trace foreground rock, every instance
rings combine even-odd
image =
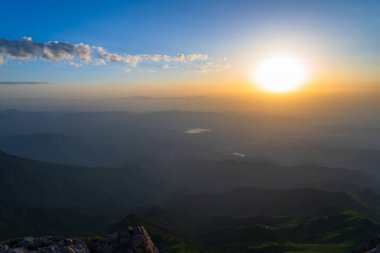
[[[373,237],[368,240],[368,241],[364,243],[358,248],[354,250],[347,251],[347,253],[380,253],[380,236],[376,236],[378,237]]]
[[[140,226],[133,228],[128,228],[122,229],[105,237],[102,239],[97,239],[90,242],[90,250],[83,241],[74,240],[61,237],[49,236],[36,238],[28,237],[0,242],[0,253],[78,253],[159,253],[144,227]]]
[[[134,228],[126,228],[119,230],[119,231],[109,235],[103,239],[94,242],[91,247],[91,252],[96,253],[157,253],[159,252],[153,243],[147,232],[143,226],[139,226]]]
[[[61,237],[49,236],[44,237],[36,238],[31,237],[27,237],[20,239],[16,239],[3,242],[0,243],[0,253],[24,253],[28,252],[49,253],[89,253],[88,249],[84,243],[79,241],[75,241]]]

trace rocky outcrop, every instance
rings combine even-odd
[[[380,246],[377,246],[377,247],[369,251],[366,252],[368,253],[380,253]]]
[[[133,228],[130,227],[122,229],[103,238],[91,241],[89,248],[87,247],[85,243],[79,240],[74,240],[61,237],[49,236],[36,238],[28,237],[0,242],[0,253],[159,253],[144,227],[140,226]]]
[[[102,239],[94,242],[91,247],[91,252],[94,253],[157,253],[159,252],[153,243],[147,232],[144,227],[138,226],[134,228],[130,228],[132,227],[122,229],[117,232],[113,233]]]
[[[360,246],[360,247],[354,250],[347,251],[346,253],[380,253],[380,236],[376,236],[371,238]]]
[[[26,237],[21,239],[17,239],[6,241],[0,243],[0,253],[26,253],[30,252],[43,253],[90,253],[86,245],[82,242],[64,238],[63,237],[47,236],[45,237],[36,238],[30,237]]]

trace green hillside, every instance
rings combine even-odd
[[[178,197],[170,202],[170,207],[161,208],[157,207],[150,208],[137,215],[130,215],[122,222],[115,226],[115,228],[129,224],[142,224],[148,228],[161,252],[265,252],[269,253],[276,252],[282,253],[301,252],[307,253],[316,252],[322,253],[341,252],[355,246],[364,240],[380,231],[380,224],[363,200],[345,193],[333,193],[310,189],[280,190],[261,190],[245,188],[217,195],[203,195],[204,199],[199,198]],[[285,209],[272,210],[272,215],[269,209],[252,209],[252,215],[239,215],[239,207],[235,204],[248,198],[252,199],[252,203],[260,204],[260,202],[255,202],[259,197],[267,201],[271,199],[275,202],[279,200],[279,196],[287,196],[282,200],[294,204]],[[305,209],[296,210],[309,198],[316,202],[316,206]],[[217,203],[222,198],[226,206],[232,205],[236,215],[230,215],[232,209],[222,209]],[[252,191],[260,194],[253,195],[243,194]],[[281,203],[271,204],[271,208],[275,208]],[[244,205],[244,213],[249,212]],[[220,214],[216,214],[215,210],[219,210]]]

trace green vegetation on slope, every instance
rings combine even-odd
[[[252,216],[239,216],[241,205],[236,205],[236,199],[242,200],[252,197],[254,203],[253,195],[243,193],[249,192],[253,189],[238,190],[234,192],[234,198],[227,198],[231,193],[215,195],[203,195],[207,201],[197,198],[177,198],[168,204],[171,208],[163,208],[155,207],[146,210],[137,215],[128,216],[119,226],[136,222],[147,227],[161,252],[236,252],[287,253],[291,252],[308,253],[314,252],[323,253],[329,253],[340,252],[353,247],[369,237],[380,232],[380,225],[364,200],[358,201],[358,196],[353,197],[339,193],[331,193],[309,189],[302,189],[286,191],[268,191],[267,200],[273,197],[276,201],[278,196],[287,196],[287,200],[294,204],[292,208],[297,209],[308,195],[315,196],[314,201],[318,201],[318,205],[324,208],[303,209],[303,215],[298,211],[293,212],[288,208],[275,210],[276,215],[264,214],[271,212],[266,209],[261,209],[262,213],[258,212],[258,209],[252,209]],[[219,214],[215,214],[215,210],[219,207],[213,197],[223,199],[226,206],[235,202],[234,208],[236,215],[231,215],[231,209],[219,209]],[[264,196],[267,190],[252,190],[257,194]],[[198,210],[202,208],[208,208],[210,216],[207,216],[205,210]],[[248,211],[247,207],[243,203],[244,212]],[[175,200],[179,200],[180,205],[176,205]],[[203,205],[197,205],[200,201]]]

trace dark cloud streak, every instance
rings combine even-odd
[[[46,84],[50,84],[50,82],[42,81],[0,81],[0,85],[29,85]]]

